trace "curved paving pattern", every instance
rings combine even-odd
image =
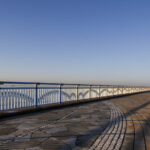
[[[111,103],[107,103],[105,102],[110,108],[111,112],[111,116],[109,125],[108,126],[105,130],[98,138],[95,143],[91,146],[89,150],[101,150],[99,149],[115,150],[113,149],[119,150],[122,144],[125,132],[126,126],[125,119],[124,115],[121,110],[112,104]]]
[[[143,94],[139,94],[131,96],[121,98],[111,99],[110,102],[121,108],[125,115],[127,125],[126,132],[123,143],[121,147],[121,150],[150,150],[150,142],[149,144],[150,138],[150,93],[147,93]]]
[[[128,96],[120,98],[116,98],[108,100],[106,100],[110,103],[114,104],[111,108],[112,111],[111,120],[109,125],[103,133],[98,137],[96,141],[90,148],[90,150],[107,150],[111,149],[132,150],[150,150],[150,142],[149,144],[150,138],[150,93],[144,93],[142,94],[138,94],[130,96]],[[122,111],[118,110],[120,108]]]

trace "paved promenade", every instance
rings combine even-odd
[[[149,140],[150,142],[150,135],[149,131],[150,123],[150,93],[143,94],[138,94],[119,98],[115,98],[102,101],[98,101],[90,103],[79,105],[61,108],[58,109],[29,114],[4,119],[0,121],[0,150],[72,150],[70,149],[79,150],[97,150],[101,149],[116,150],[122,149],[123,150],[146,150],[150,149]]]
[[[126,132],[123,144],[121,148],[123,150],[150,150],[150,93],[147,93],[143,94],[139,94],[132,96],[125,97],[121,98],[115,99],[110,100],[110,102],[121,108],[122,112],[123,111],[126,118],[126,126],[127,124]]]

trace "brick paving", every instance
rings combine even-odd
[[[127,128],[126,129],[125,137],[122,145],[121,150],[149,150],[150,148],[150,93],[143,93],[145,94],[140,94],[124,97],[120,98],[112,99],[108,102],[110,102],[114,104],[121,109],[124,113],[126,120],[125,118]]]
[[[115,150],[113,149],[119,150],[121,147],[124,137],[125,133],[126,125],[124,119],[125,121],[125,118],[121,110],[116,107],[110,103],[108,103],[104,102],[108,105],[109,105],[111,111],[111,115],[110,122],[106,129],[104,131],[97,139],[93,145],[88,149],[91,150],[97,150],[102,149]]]

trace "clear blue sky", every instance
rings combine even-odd
[[[0,80],[15,81],[33,81],[56,82],[66,82],[112,84],[137,84],[150,85],[150,4],[150,0],[0,0]]]

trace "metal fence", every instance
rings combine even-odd
[[[136,86],[137,87],[133,86],[111,85],[94,85],[74,84],[69,84],[49,83],[45,83],[25,82],[0,82],[0,111],[4,111],[6,110],[23,108],[32,107],[37,107],[41,105],[53,104],[57,104],[69,101],[77,101],[82,99],[99,98],[110,96],[121,95],[139,92],[145,91],[149,91],[150,89],[150,88],[146,87]]]

